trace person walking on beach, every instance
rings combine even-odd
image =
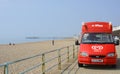
[[[54,45],[54,40],[52,40],[52,45]]]
[[[11,43],[8,44],[11,45]]]

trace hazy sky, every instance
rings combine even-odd
[[[42,37],[47,36],[51,37],[52,36],[72,36],[79,33],[81,29],[81,24],[82,22],[93,21],[108,21],[112,22],[114,26],[116,26],[120,25],[120,0],[0,0],[0,40],[3,39],[13,38],[13,37],[17,38],[29,36],[38,36]]]

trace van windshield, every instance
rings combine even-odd
[[[82,37],[82,43],[113,43],[113,41],[114,43],[113,38],[111,34],[103,33],[85,33]]]

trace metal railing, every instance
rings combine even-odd
[[[70,59],[74,59],[75,60],[76,55],[77,57],[78,47],[74,45],[69,45],[71,46],[62,47],[64,48],[57,49],[50,51],[46,52],[33,56],[18,60],[10,62],[7,62],[3,64],[0,64],[0,67],[3,67],[4,68],[2,74],[13,74],[11,73],[15,74],[19,74],[17,73],[22,74],[29,74],[29,72],[34,72],[31,70],[39,69],[39,73],[43,74],[47,74],[45,73],[53,69],[54,67],[55,69],[61,71],[62,67],[62,64],[70,61]],[[20,62],[24,62],[22,61],[28,60],[33,58],[37,58],[35,57],[40,57],[36,59],[41,59],[41,62],[38,63],[29,67],[28,67],[25,69],[19,72],[16,71],[16,69],[14,73],[11,71],[9,70],[13,70],[9,68],[13,67],[8,65],[14,64]],[[51,53],[52,54],[51,57],[47,54],[50,54]],[[52,64],[50,65],[52,66],[47,66],[47,62],[48,64],[48,65]],[[55,62],[57,63],[52,63],[54,64],[50,63],[51,62]],[[53,55],[54,53],[54,57]],[[28,61],[27,63],[29,63]],[[56,68],[57,66],[57,69]]]

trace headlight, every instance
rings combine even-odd
[[[88,55],[88,53],[84,52],[80,52],[80,55],[83,56],[87,57]]]
[[[115,54],[114,53],[110,53],[106,56],[111,57],[115,56]]]

